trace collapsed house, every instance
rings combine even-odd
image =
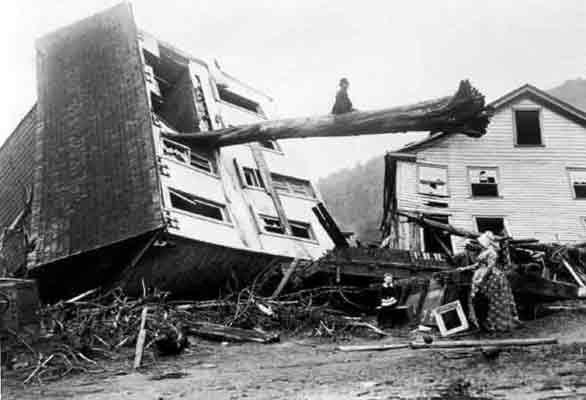
[[[271,263],[299,258],[314,259],[334,245],[311,209],[321,200],[302,163],[290,156],[279,142],[270,140],[218,149],[186,145],[162,136],[161,132],[202,132],[269,119],[274,108],[273,99],[219,69],[215,63],[207,63],[137,30],[129,4],[124,4],[52,33],[37,41],[38,101],[2,147],[0,157],[2,176],[0,226],[9,227],[25,206],[26,190],[33,190],[33,200],[26,221],[29,241],[34,241],[34,250],[24,259],[5,261],[13,270],[26,264],[31,275],[40,279],[42,293],[73,294],[116,277],[130,283],[143,278],[148,285],[171,289],[182,295],[194,295],[189,292],[221,287],[222,280],[233,275],[245,279]],[[6,238],[14,236],[15,227],[6,230]]]
[[[218,65],[191,56],[137,29],[129,3],[122,4],[52,33],[37,41],[38,101],[0,150],[0,201],[0,226],[7,227],[2,236],[2,248],[4,266],[7,273],[36,278],[45,299],[69,296],[97,286],[121,286],[131,294],[153,286],[183,297],[216,297],[222,290],[233,291],[268,267],[295,260],[315,260],[330,248],[348,245],[303,169],[303,164],[284,151],[279,139],[328,136],[341,136],[431,130],[482,137],[490,116],[481,93],[464,80],[455,95],[412,105],[381,110],[299,119],[269,120],[273,106],[272,99],[221,70]],[[19,250],[11,253],[10,239],[21,244]]]

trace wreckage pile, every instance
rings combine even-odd
[[[39,338],[32,343],[13,332],[11,350],[12,366],[24,383],[53,381],[71,373],[103,371],[104,362],[115,360],[129,362],[134,356],[134,368],[144,365],[142,359],[155,360],[160,356],[179,354],[188,346],[188,335],[223,342],[251,342],[268,343],[278,341],[281,333],[297,334],[303,332],[309,335],[334,338],[350,333],[355,334],[367,331],[381,336],[385,333],[359,317],[351,317],[342,304],[352,307],[348,296],[363,292],[364,288],[341,286],[325,286],[291,292],[276,296],[262,296],[267,290],[266,278],[259,286],[258,279],[250,286],[219,300],[197,301],[186,301],[171,299],[168,292],[144,288],[141,298],[130,298],[118,288],[104,292],[94,289],[67,300],[46,306],[40,312],[42,332]]]

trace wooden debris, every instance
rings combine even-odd
[[[142,310],[140,327],[139,330],[136,345],[134,364],[134,369],[139,368],[141,364],[144,347],[146,338],[146,331],[145,329],[146,319],[148,311],[148,307],[144,306]]]
[[[289,280],[296,268],[299,263],[300,260],[296,257],[291,263],[286,271],[283,276],[283,277],[278,286],[275,290],[271,296],[272,299],[278,297]]]
[[[555,338],[529,338],[527,339],[513,339],[491,340],[472,340],[450,341],[437,341],[429,344],[417,342],[411,342],[410,346],[415,349],[434,348],[449,348],[472,347],[494,347],[498,346],[502,347],[509,346],[518,346],[522,347],[529,346],[553,344],[557,344],[558,340]]]
[[[218,341],[241,342],[249,342],[268,343],[279,342],[279,334],[269,334],[253,330],[230,327],[223,325],[205,322],[194,322],[187,327],[188,333],[197,336],[207,339]]]
[[[337,349],[341,351],[347,352],[370,351],[381,351],[403,349],[410,348],[410,343],[402,343],[400,344],[385,344],[363,345],[358,345],[338,346]]]

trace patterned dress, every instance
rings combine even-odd
[[[475,306],[470,307],[470,315],[472,322],[488,331],[495,332],[499,332],[508,331],[518,326],[520,322],[518,316],[516,305],[508,278],[497,263],[498,254],[494,248],[490,247],[479,255],[478,261],[480,265],[479,269],[474,274],[471,291],[471,305],[477,304],[476,300],[485,299],[487,304],[486,316],[479,321],[474,310]]]

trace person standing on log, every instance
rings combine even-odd
[[[332,114],[337,115],[347,113],[355,110],[349,97],[347,91],[349,86],[349,82],[347,78],[342,78],[339,83],[339,89],[336,95],[335,103],[332,109]]]

